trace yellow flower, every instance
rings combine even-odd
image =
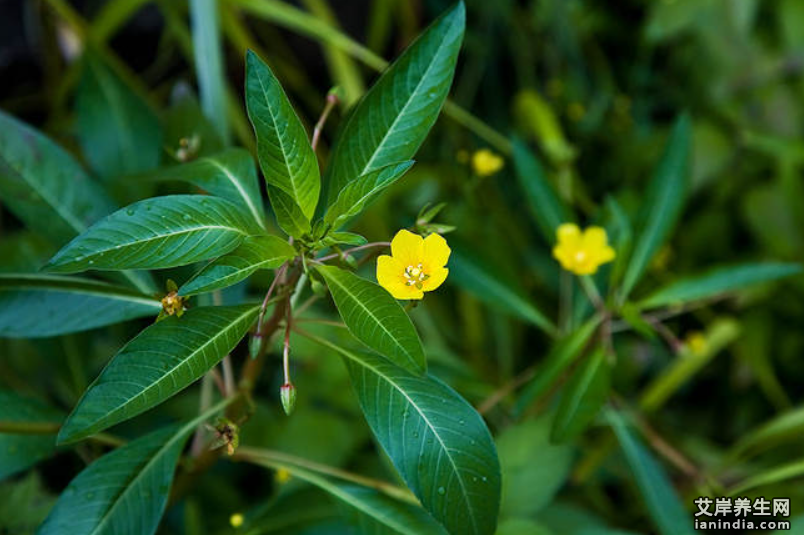
[[[596,226],[589,227],[582,233],[578,226],[572,223],[566,223],[559,226],[556,233],[558,243],[553,249],[553,255],[560,263],[563,268],[578,275],[590,275],[595,273],[599,266],[615,259],[615,250],[607,244],[607,235],[604,229]]]
[[[238,528],[242,526],[244,522],[244,518],[242,514],[238,513],[231,515],[229,521],[231,526],[235,528]]]
[[[483,148],[473,153],[471,163],[476,174],[480,176],[489,176],[500,170],[504,164],[504,159],[487,148]]]
[[[395,299],[423,299],[423,293],[435,290],[444,282],[448,274],[446,266],[451,251],[444,238],[437,234],[431,234],[425,238],[403,229],[398,232],[391,243],[392,256],[382,255],[377,260],[377,279],[380,285],[388,291]]]
[[[283,468],[279,468],[276,472],[274,477],[276,482],[279,484],[283,484],[288,482],[291,478],[291,474],[287,469]]]
[[[693,355],[702,356],[707,352],[709,344],[704,334],[699,331],[693,331],[688,333],[685,340],[685,344]]]

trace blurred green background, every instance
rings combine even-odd
[[[493,1],[467,0],[467,32],[449,105],[419,153],[416,167],[362,218],[356,230],[371,240],[388,241],[399,228],[410,227],[426,203],[448,203],[436,220],[457,230],[447,235],[458,262],[445,286],[412,312],[435,372],[483,412],[497,439],[505,480],[500,533],[654,533],[642,498],[606,427],[598,426],[570,444],[550,445],[548,438],[554,391],[516,411],[516,394],[548,352],[549,340],[489,289],[488,276],[553,316],[558,308],[559,271],[523,197],[510,156],[510,135],[529,142],[552,184],[586,224],[604,221],[611,202],[633,221],[673,120],[686,111],[694,121],[691,184],[681,222],[641,283],[647,289],[708,266],[756,260],[804,260],[804,75],[804,3],[800,0],[587,0]],[[310,131],[331,86],[340,85],[347,103],[357,100],[386,59],[391,60],[450,2],[437,0],[302,0],[298,2],[227,0],[219,1],[226,105],[204,120],[193,88],[204,71],[195,67],[188,5],[181,0],[0,1],[0,108],[43,130],[101,176],[120,203],[172,190],[137,179],[151,168],[175,163],[189,124],[199,135],[198,155],[213,152],[224,144],[211,125],[226,123],[233,143],[254,149],[242,101],[244,49],[253,48],[273,67]],[[744,481],[792,465],[792,473],[743,494],[791,497],[793,515],[804,513],[802,450],[804,374],[804,276],[752,289],[662,325],[698,359],[680,372],[668,372],[677,358],[662,337],[625,333],[616,337],[615,400],[639,413],[642,432],[693,516],[695,496],[720,495]],[[360,415],[341,362],[300,338],[294,342],[294,375],[300,395],[297,413],[286,419],[278,405],[279,361],[262,377],[260,410],[244,429],[242,443],[273,448],[355,471],[393,477]],[[200,481],[194,494],[168,510],[162,533],[231,532],[230,515],[243,512],[250,533],[343,533],[338,508],[317,491],[246,466],[222,462]],[[67,412],[112,354],[145,323],[133,323],[45,341],[0,340],[0,386],[41,397]],[[29,533],[46,514],[50,503],[82,466],[100,453],[96,445],[83,445],[76,454],[68,450],[0,484],[0,533]],[[27,230],[6,209],[0,212],[0,271],[36,271],[63,243],[55,234]],[[194,413],[197,393],[189,390],[157,410],[122,426],[121,434],[135,436],[169,418]],[[473,164],[474,153],[487,148],[504,159],[502,168],[488,176]],[[345,109],[340,106],[326,125],[320,152],[324,160]],[[782,415],[781,423],[757,435],[756,429]],[[480,279],[461,266],[484,266]],[[172,278],[185,281],[191,271],[173,270]],[[121,155],[111,145],[128,147]]]

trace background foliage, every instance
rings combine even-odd
[[[467,411],[469,426],[480,425],[452,388],[477,409],[492,432],[501,464],[502,490],[498,533],[689,533],[695,496],[790,496],[795,528],[803,531],[802,384],[804,278],[793,263],[804,258],[803,101],[804,5],[798,0],[563,1],[466,1],[466,31],[449,100],[404,178],[392,184],[349,228],[372,241],[389,241],[398,228],[413,227],[424,205],[446,202],[436,219],[453,249],[448,282],[409,313],[422,341],[431,380],[399,366],[387,374],[416,388],[440,388],[451,409],[428,408],[437,417]],[[436,529],[403,487],[416,485],[393,458],[395,436],[372,435],[388,423],[362,418],[375,396],[355,396],[351,380],[362,366],[380,369],[388,363],[350,349],[347,331],[313,323],[304,326],[331,345],[293,335],[292,363],[298,403],[290,418],[280,408],[281,344],[273,344],[256,386],[254,414],[241,428],[242,462],[220,461],[204,472],[194,465],[193,435],[207,382],[195,384],[150,412],[151,399],[127,414],[140,414],[93,440],[53,448],[61,424],[93,381],[128,373],[105,365],[139,331],[244,318],[216,339],[226,353],[253,323],[257,304],[272,280],[269,270],[190,303],[223,305],[211,318],[199,309],[150,327],[160,305],[139,295],[164,291],[166,278],[201,287],[207,282],[180,258],[211,259],[263,224],[279,235],[273,216],[283,195],[302,190],[300,209],[307,217],[333,203],[337,184],[365,170],[371,158],[331,159],[337,129],[359,119],[348,113],[386,65],[451,4],[440,1],[232,0],[206,1],[45,1],[1,3],[0,176],[19,168],[31,169],[30,191],[0,178],[0,271],[0,301],[0,533],[32,533],[52,510],[103,506],[111,497],[86,489],[106,462],[120,479],[155,484],[167,509],[127,519],[155,524],[108,527],[133,533],[345,533],[398,528],[416,533]],[[204,200],[235,229],[215,235],[216,252],[182,241],[173,269],[159,270],[155,281],[137,271],[120,271],[109,286],[97,278],[32,277],[63,245],[113,209],[159,195],[182,195],[186,213],[214,213],[186,194],[201,190],[220,196]],[[306,142],[335,84],[343,103],[331,112],[317,149],[325,182],[317,206],[310,155],[287,176],[272,173],[266,189],[255,167],[279,156],[252,131],[248,115],[277,102],[282,89],[269,84],[265,103],[244,99],[246,68],[261,69],[247,48],[266,62],[288,96],[275,114],[299,114],[301,125],[276,130]],[[568,220],[605,225],[619,258],[594,279],[603,291],[613,281],[612,359],[595,350],[600,324],[579,282],[563,274],[551,256],[555,226]],[[100,415],[74,413],[61,430],[61,438],[77,438],[99,419],[122,420],[102,410]],[[502,169],[488,177],[478,172],[471,155],[485,147],[505,158]],[[391,497],[360,480],[345,483],[333,469],[392,485]],[[310,318],[336,319],[328,298],[309,309]],[[277,224],[288,232],[305,224],[290,207]],[[71,188],[47,192],[39,179],[63,175]],[[246,177],[246,196],[226,179],[225,169]],[[112,251],[98,263],[136,257],[137,250]],[[691,281],[687,277],[736,263],[744,266]],[[41,211],[43,190],[64,210]],[[271,198],[273,209],[253,202],[257,186]],[[120,503],[153,504],[135,489]],[[232,353],[238,365],[248,361],[245,341]],[[438,510],[439,482],[424,481]],[[186,370],[181,384],[191,384],[206,371]],[[128,217],[160,219],[159,205],[152,210]],[[362,387],[364,392],[389,388],[378,380]],[[373,281],[372,260],[358,274]],[[69,257],[50,264],[72,272]],[[164,480],[180,457],[178,478]],[[65,532],[50,520],[41,532]],[[379,166],[409,160],[388,155]],[[220,269],[241,265],[227,256]],[[361,143],[356,134],[338,143]]]

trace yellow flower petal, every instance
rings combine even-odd
[[[584,247],[590,250],[599,249],[607,246],[607,235],[605,230],[598,226],[591,226],[584,230],[582,241]]]
[[[392,256],[405,266],[412,265],[416,265],[421,262],[423,257],[424,241],[422,237],[403,229],[396,234],[391,243]]]
[[[557,229],[556,234],[557,242],[560,244],[564,244],[570,246],[576,246],[581,240],[581,232],[578,226],[573,223],[563,223]]]
[[[423,265],[431,270],[445,266],[449,258],[451,251],[447,244],[446,240],[441,236],[435,233],[432,233],[424,239],[423,246]]]
[[[432,271],[429,278],[423,282],[423,291],[427,292],[432,291],[436,289],[444,282],[448,275],[449,271],[448,269],[441,267],[442,268],[437,268]]]

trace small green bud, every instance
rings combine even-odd
[[[325,296],[327,293],[327,287],[321,282],[317,280],[313,279],[311,282],[311,288],[314,294],[320,296]]]
[[[249,341],[249,352],[251,359],[256,359],[259,354],[262,345],[263,339],[262,335],[258,333],[254,333],[251,337]]]
[[[296,399],[296,391],[295,386],[291,383],[285,383],[280,390],[280,396],[281,402],[283,409],[287,415],[291,414],[295,405]]]

